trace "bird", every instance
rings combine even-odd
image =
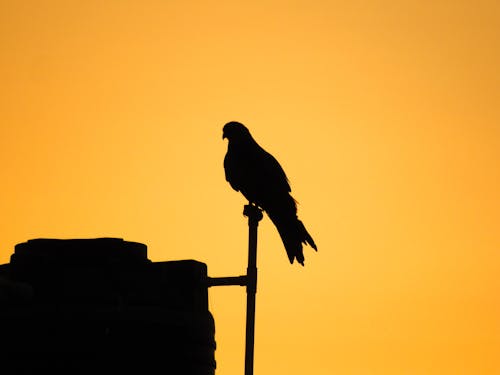
[[[238,121],[230,121],[223,126],[223,140],[228,139],[228,146],[223,165],[226,179],[234,190],[241,192],[251,205],[255,205],[263,210],[274,224],[281,238],[291,264],[296,260],[304,267],[303,244],[309,245],[317,252],[317,247],[313,239],[297,216],[297,202],[291,195],[291,189],[289,181],[283,169],[275,157],[266,151],[255,141],[247,127]]]

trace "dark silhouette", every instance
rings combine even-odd
[[[226,179],[234,190],[241,192],[249,202],[263,209],[268,215],[277,228],[286,250],[291,264],[296,258],[300,265],[304,265],[303,249],[302,244],[308,244],[317,250],[315,243],[297,216],[296,202],[290,194],[291,190],[287,176],[276,159],[257,144],[246,127],[238,122],[229,122],[223,128],[223,139],[228,138],[228,150],[224,160],[224,166]]]
[[[105,375],[160,374],[214,375],[215,371],[214,321],[208,309],[207,268],[205,264],[193,260],[153,262],[147,259],[147,248],[143,244],[108,238],[68,240],[38,239],[18,244],[9,264],[0,266],[0,322],[1,326],[0,355],[0,373],[5,375],[66,374],[78,375],[89,374]]]

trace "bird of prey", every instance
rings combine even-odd
[[[276,227],[284,244],[289,260],[293,264],[295,258],[302,265],[304,265],[303,244],[308,244],[316,250],[316,245],[304,226],[297,216],[296,202],[290,194],[291,190],[288,179],[284,171],[276,159],[257,144],[246,127],[241,123],[233,121],[226,124],[223,128],[223,139],[228,138],[228,149],[224,159],[225,177],[233,189],[242,193],[248,201],[264,210]]]

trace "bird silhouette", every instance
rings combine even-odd
[[[317,251],[317,246],[302,222],[298,219],[296,201],[290,194],[291,190],[287,176],[278,161],[270,154],[257,144],[246,127],[241,123],[233,121],[223,125],[223,139],[228,139],[228,149],[224,159],[225,177],[233,189],[242,193],[248,201],[264,210],[276,227],[284,244],[289,260],[292,265],[295,259],[304,266],[303,244],[308,244]]]

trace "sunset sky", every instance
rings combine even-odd
[[[247,254],[247,224],[242,212],[245,199],[225,182],[222,161],[228,145],[222,139],[222,125],[234,119],[247,125],[257,142],[278,159],[288,175],[301,218],[318,245],[318,253],[305,248],[305,267],[289,264],[281,239],[267,217],[259,227],[258,282],[255,363],[255,374],[376,375],[500,375],[500,6],[498,1],[475,0],[257,1],[89,0],[0,0],[0,264],[7,263],[16,243],[39,237],[60,238],[118,237],[147,244],[151,261],[194,259],[207,263],[210,276],[235,276],[245,273]],[[218,375],[243,374],[245,293],[240,287],[220,287],[209,290],[210,309],[216,321]]]

